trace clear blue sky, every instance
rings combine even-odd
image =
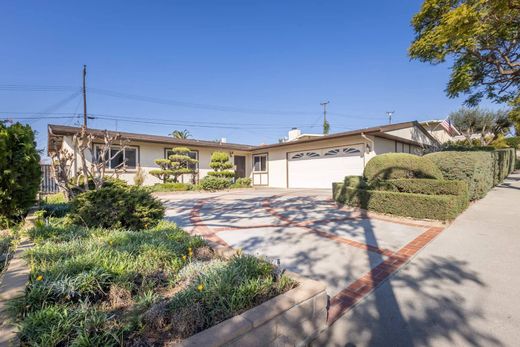
[[[179,126],[118,121],[118,130],[166,135],[173,130],[187,128],[195,138],[211,140],[224,137],[230,142],[253,144],[276,142],[293,125],[307,132],[321,132],[321,101],[329,100],[331,131],[335,132],[387,123],[385,111],[395,110],[394,122],[443,118],[462,104],[462,100],[448,99],[443,92],[449,75],[448,65],[433,66],[409,60],[406,50],[414,36],[409,20],[420,7],[421,1],[284,1],[274,0],[192,1],[3,1],[0,5],[0,112],[19,112],[82,113],[81,96],[72,94],[81,86],[81,65],[88,64],[88,113],[111,115],[155,122],[183,124]],[[39,133],[38,140],[40,149],[45,145],[47,123],[76,124],[79,118],[27,120]],[[140,98],[113,97],[102,90],[161,99],[165,102],[147,102]],[[113,129],[116,121],[96,119],[89,122],[92,127]],[[72,86],[51,91],[49,87],[37,89],[28,86]],[[2,113],[0,117],[10,116],[15,119],[29,115]]]

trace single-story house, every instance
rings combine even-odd
[[[422,121],[421,124],[437,141],[441,143],[445,143],[449,141],[455,141],[461,138],[461,133],[456,127],[445,120],[430,120],[426,121]]]
[[[341,181],[346,175],[361,175],[366,164],[375,155],[391,152],[401,152],[421,155],[427,147],[439,145],[438,141],[417,121],[373,127],[327,135],[303,134],[297,129],[292,129],[286,141],[280,143],[257,146],[231,143],[190,139],[178,139],[171,137],[123,132],[115,132],[130,141],[122,156],[115,161],[126,160],[127,171],[119,177],[132,183],[138,166],[146,172],[158,168],[154,160],[167,157],[171,148],[177,146],[187,147],[191,149],[190,156],[198,160],[196,179],[202,179],[211,169],[209,165],[211,154],[216,151],[224,151],[229,153],[231,160],[234,164],[237,177],[251,177],[254,186],[285,188],[330,188],[333,182]],[[48,125],[48,149],[50,153],[64,147],[74,154],[73,135],[79,132],[81,128],[61,125]],[[155,177],[147,173],[144,184],[149,185],[161,182]],[[73,170],[77,171],[80,164],[76,160]],[[101,130],[89,129],[94,134],[103,132]],[[191,177],[182,177],[186,183]],[[121,163],[115,162],[111,165],[117,165]]]

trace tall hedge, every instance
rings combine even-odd
[[[464,152],[452,151],[429,153],[425,157],[433,161],[439,168],[442,172],[445,178],[451,180],[462,180],[468,182],[470,200],[475,200],[484,197],[494,184],[494,152],[488,151],[468,151]]]
[[[433,195],[377,190],[362,189],[349,187],[343,188],[343,184],[339,183],[335,185],[334,196],[339,203],[345,203],[351,206],[357,206],[372,211],[383,213],[422,219],[452,220],[467,207],[467,197],[459,195]]]
[[[442,173],[431,160],[415,155],[404,153],[387,153],[385,154],[377,155],[368,162],[364,170],[364,176],[368,181],[393,179],[410,178],[419,178],[442,179],[443,177]]]
[[[20,219],[34,202],[39,188],[41,177],[41,171],[39,163],[40,157],[36,147],[35,134],[30,126],[18,123],[8,126],[0,121],[0,226],[5,226]]]

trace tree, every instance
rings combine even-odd
[[[325,135],[329,134],[330,130],[330,125],[328,121],[326,120],[328,119],[324,119],[323,124],[323,134]]]
[[[451,122],[458,130],[462,132],[466,139],[466,141],[470,141],[473,135],[479,135],[479,140],[483,145],[487,145],[508,133],[512,125],[512,123],[508,117],[508,112],[503,110],[493,111],[476,108],[462,108],[450,114],[449,118]]]
[[[175,138],[178,139],[187,139],[191,137],[191,136],[190,132],[186,129],[182,130],[174,130],[170,135]]]
[[[129,141],[123,138],[119,133],[113,134],[105,130],[100,133],[94,133],[83,126],[80,131],[73,136],[74,151],[63,148],[50,153],[52,173],[60,189],[66,193],[69,198],[73,197],[78,193],[93,189],[96,190],[103,186],[107,178],[118,177],[120,173],[126,171],[126,162],[124,161],[116,166],[111,168],[112,172],[106,173],[111,161],[121,156]],[[78,172],[73,172],[74,162],[78,165]],[[112,148],[119,148],[114,152]]]
[[[456,97],[463,93],[469,95],[465,102],[469,106],[475,106],[485,97],[500,103],[508,102],[517,112],[520,105],[519,88],[520,82],[520,0],[425,0],[419,12],[413,17],[412,22],[416,35],[409,49],[410,58],[434,64],[443,63],[448,58],[453,59],[451,77],[446,89],[448,97]]]
[[[212,153],[210,162],[209,166],[215,171],[208,172],[208,175],[216,177],[225,178],[231,178],[235,176],[234,170],[230,170],[233,168],[233,164],[228,160],[230,159],[228,153],[216,151]]]
[[[156,159],[155,162],[161,169],[150,170],[149,173],[165,182],[166,182],[172,177],[173,182],[177,183],[180,176],[184,174],[191,174],[195,173],[194,164],[198,163],[198,160],[191,158],[188,154],[191,150],[185,147],[176,147],[171,150],[172,154],[166,159]]]
[[[41,179],[40,156],[36,147],[35,134],[29,125],[24,125],[17,123],[7,126],[4,122],[0,122],[0,226],[7,226],[13,221],[19,220],[30,206],[32,206],[36,198],[39,188]]]

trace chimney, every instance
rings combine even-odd
[[[297,139],[301,134],[301,130],[297,128],[292,128],[288,133],[288,141],[293,141]]]
[[[227,143],[227,138],[223,137],[223,139],[222,137],[220,143]]]

